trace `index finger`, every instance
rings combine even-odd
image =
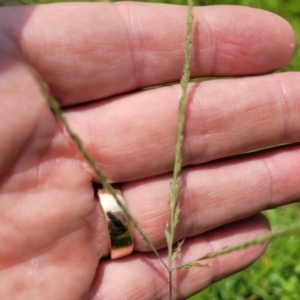
[[[0,11],[0,24],[5,30],[5,35],[16,42],[22,54],[35,68],[49,85],[51,90],[64,106],[82,103],[91,100],[104,98],[145,87],[179,80],[182,74],[185,43],[187,10],[184,6],[120,2],[118,3],[65,3],[31,7],[7,8]],[[289,24],[278,16],[264,11],[245,7],[223,6],[194,8],[192,76],[227,76],[260,74],[273,71],[286,65],[292,57],[295,47],[294,35]],[[21,25],[20,19],[25,20]]]

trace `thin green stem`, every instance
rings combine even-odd
[[[75,144],[84,158],[88,163],[91,167],[95,173],[97,177],[103,186],[115,199],[126,215],[128,219],[133,225],[140,234],[144,240],[157,257],[166,268],[168,268],[167,266],[160,256],[152,243],[129,212],[124,204],[119,199],[114,188],[108,181],[106,177],[102,171],[98,168],[94,160],[87,151],[83,145],[80,139],[71,129],[67,121],[63,115],[62,111],[59,104],[50,94],[46,92],[41,83],[40,85],[44,94],[47,99],[49,105],[57,119],[62,123],[68,134]]]
[[[193,0],[188,0],[188,9],[186,41],[185,55],[183,75],[181,81],[181,85],[182,93],[179,106],[179,119],[177,133],[177,139],[175,149],[175,155],[173,173],[173,177],[172,184],[170,192],[170,223],[167,227],[166,234],[168,249],[169,296],[169,299],[172,299],[172,265],[178,254],[180,250],[173,252],[173,246],[176,227],[178,223],[179,219],[180,209],[178,203],[178,199],[180,191],[181,182],[180,181],[180,175],[182,168],[182,149],[184,136],[185,120],[185,115],[187,100],[187,90],[190,77],[190,66],[192,43],[192,36],[193,16],[192,12],[193,8]]]
[[[300,224],[296,224],[287,228],[279,229],[264,235],[257,237],[253,239],[233,246],[227,247],[215,252],[209,253],[194,260],[190,262],[174,267],[173,270],[175,270],[192,267],[197,266],[202,266],[200,267],[204,266],[198,262],[200,261],[212,258],[226,254],[243,249],[254,246],[258,245],[263,244],[277,237],[292,233],[300,230]]]

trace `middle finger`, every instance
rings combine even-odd
[[[300,77],[300,73],[283,73],[250,78],[228,79],[210,81],[190,84],[189,97],[187,106],[185,135],[183,149],[183,165],[194,165],[260,148],[298,141],[300,137],[299,125],[300,107],[299,98],[300,88],[298,84]],[[114,182],[127,181],[149,177],[171,171],[173,167],[178,118],[178,106],[181,90],[179,84],[155,89],[142,91],[111,99],[71,109],[66,112],[66,116],[75,132],[79,134],[87,148],[108,178]]]

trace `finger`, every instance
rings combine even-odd
[[[167,272],[153,254],[145,254],[136,253],[124,259],[113,262],[107,260],[100,264],[94,282],[90,299],[121,299],[168,299],[168,283]],[[196,267],[173,272],[173,299],[185,299],[213,282],[223,278],[246,267],[261,255],[266,246],[259,245],[204,261],[205,267]],[[268,224],[266,220],[261,214],[242,221],[234,223],[204,234],[198,237],[185,241],[179,258],[177,264],[189,262],[211,252],[217,251],[229,245],[234,245],[261,235],[268,231]],[[166,251],[160,252],[164,260],[167,260]]]
[[[192,84],[189,93],[189,100],[186,113],[186,123],[183,150],[183,165],[193,165],[244,152],[269,146],[298,141],[300,137],[299,131],[300,117],[299,87],[300,73],[283,73],[260,77],[218,80]],[[125,96],[120,99],[113,99],[69,110],[66,115],[72,127],[79,135],[90,152],[101,168],[111,181],[127,181],[151,176],[171,171],[173,167],[174,151],[176,140],[178,117],[178,100],[182,91],[178,85],[153,90],[149,90]]]
[[[176,241],[196,235],[220,226],[249,216],[264,210],[290,203],[299,199],[300,191],[298,179],[300,175],[299,157],[300,153],[300,145],[283,149],[279,149],[213,163],[197,167],[185,169],[181,177],[182,187],[178,202],[180,206],[180,220],[177,228]],[[165,234],[165,228],[170,219],[169,206],[169,194],[171,174],[122,185],[122,191],[129,210],[138,223],[157,248],[166,247]],[[138,233],[135,233],[135,249],[142,251],[148,251],[148,247]]]
[[[52,91],[60,100],[63,105],[69,105],[106,97],[150,86],[179,80],[182,74],[186,29],[187,8],[182,6],[130,3],[59,4],[33,7],[11,8],[2,10],[0,19],[6,35],[16,42],[22,54],[38,71],[49,85]],[[259,74],[272,71],[282,67],[288,63],[295,51],[295,41],[293,31],[286,21],[271,13],[251,8],[227,6],[194,8],[194,20],[192,76],[224,76]],[[6,25],[11,23],[15,26]]]

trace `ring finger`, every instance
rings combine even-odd
[[[180,207],[180,219],[177,229],[176,241],[191,237],[231,222],[245,218],[263,210],[286,204],[299,199],[300,191],[298,180],[300,173],[299,157],[300,153],[300,146],[296,145],[262,152],[215,162],[196,167],[187,167],[182,174],[182,188],[179,199]],[[129,210],[156,248],[162,248],[166,246],[165,235],[165,228],[169,220],[169,205],[168,201],[171,175],[163,175],[122,185],[122,191]],[[135,249],[141,251],[148,251],[149,249],[139,234],[135,232]]]

